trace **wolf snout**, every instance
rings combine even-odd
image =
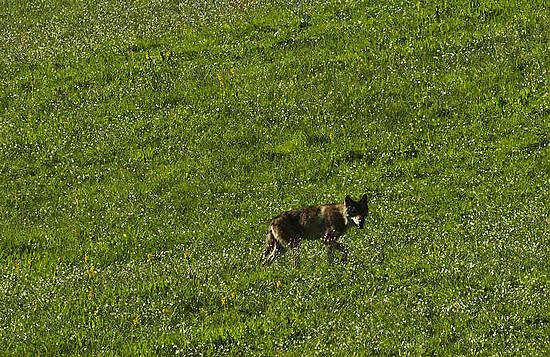
[[[352,221],[355,225],[357,227],[360,229],[363,229],[363,225],[364,225],[365,218],[360,216],[355,216],[351,218]]]

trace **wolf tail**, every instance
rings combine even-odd
[[[258,262],[263,265],[267,265],[271,263],[276,257],[278,252],[278,244],[270,225],[268,229],[265,241],[264,247],[258,258]]]

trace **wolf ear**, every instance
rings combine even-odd
[[[346,195],[345,200],[345,206],[349,206],[353,204],[353,200],[348,196],[350,195]]]
[[[365,194],[364,194],[359,201],[359,203],[364,204],[366,204],[368,201],[367,195]]]

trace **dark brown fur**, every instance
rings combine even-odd
[[[298,251],[303,239],[309,240],[320,239],[327,247],[329,259],[331,261],[334,248],[342,253],[342,261],[347,259],[348,248],[337,240],[349,227],[356,226],[362,230],[364,221],[368,213],[368,207],[366,194],[358,201],[353,201],[348,195],[343,203],[306,207],[285,212],[273,218],[268,230],[263,251],[260,255],[259,260],[264,265],[270,264],[283,252],[289,247],[294,253],[294,262],[295,266],[299,265]]]

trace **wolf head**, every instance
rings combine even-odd
[[[344,204],[345,206],[345,212],[347,221],[352,223],[361,230],[364,224],[365,219],[368,214],[368,208],[367,195],[363,195],[359,201],[355,201],[346,195]]]

